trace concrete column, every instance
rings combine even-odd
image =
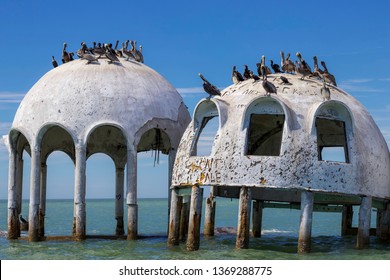
[[[353,217],[353,209],[352,205],[343,205],[342,212],[342,226],[341,235],[343,236],[350,235],[351,233]]]
[[[201,217],[202,209],[203,193],[203,189],[197,185],[193,185],[192,188],[191,199],[189,219],[188,234],[187,240],[186,247],[188,251],[194,251],[199,249],[200,243],[200,231]]]
[[[179,239],[181,242],[185,242],[188,234],[189,217],[190,207],[190,196],[183,196],[182,198],[182,202],[180,214],[180,224],[179,235]]]
[[[214,236],[215,222],[215,221],[216,201],[214,195],[214,187],[211,187],[210,194],[208,198],[206,200],[205,217],[204,228],[204,235],[207,236]]]
[[[29,216],[29,226],[28,237],[29,241],[35,242],[40,240],[39,235],[39,218],[40,196],[40,170],[41,166],[40,155],[40,149],[37,147],[32,147],[31,152],[31,166],[30,193]]]
[[[16,178],[16,186],[17,193],[16,195],[17,201],[18,217],[22,212],[22,193],[23,177],[23,173],[24,163],[22,157],[22,155],[17,155]],[[19,229],[19,238],[20,236],[20,221],[18,221]]]
[[[74,223],[74,236],[76,240],[84,240],[86,237],[86,203],[85,199],[86,193],[86,147],[80,144],[81,145],[76,145],[75,153],[76,151],[75,160],[75,175],[74,198]]]
[[[176,156],[177,151],[172,148],[171,148],[168,155],[168,180],[167,184],[168,188],[168,218],[169,220],[170,215],[171,201],[171,190],[172,178],[174,163]],[[168,233],[170,229],[169,228],[170,221],[168,220]]]
[[[124,234],[124,181],[124,168],[120,168],[118,167],[116,168],[115,197],[115,218],[117,222],[116,229],[116,236],[121,238]]]
[[[358,234],[357,237],[357,248],[360,249],[368,247],[369,243],[370,233],[371,217],[372,197],[369,197],[365,196],[367,197],[362,197],[360,206],[359,211]]]
[[[138,237],[138,215],[137,192],[137,152],[135,148],[132,150],[128,148],[127,161],[127,182],[126,199],[128,215],[128,221],[127,226],[128,230],[127,237],[128,240],[136,240]]]
[[[236,245],[236,249],[245,249],[249,248],[249,238],[250,220],[251,210],[252,192],[251,188],[247,187],[240,187],[239,205],[238,222],[237,230]]]
[[[298,253],[309,253],[311,250],[311,240],[312,222],[313,208],[314,200],[314,196],[312,192],[308,191],[303,191],[301,194],[301,210],[300,223],[298,243]]]
[[[179,245],[180,218],[182,202],[182,197],[178,196],[177,191],[176,189],[172,189],[171,192],[171,199],[170,206],[171,204],[169,219],[168,243],[168,246],[172,246]]]
[[[382,210],[382,213],[380,221],[380,233],[378,236],[381,240],[386,241],[390,240],[390,203],[387,203],[386,208]]]
[[[17,239],[20,234],[19,214],[18,203],[18,197],[17,182],[16,184],[17,178],[17,153],[15,149],[11,147],[9,157],[9,164],[8,187],[8,239]]]
[[[41,163],[40,182],[40,201],[39,218],[40,230],[39,235],[41,240],[45,239],[44,238],[45,232],[44,228],[45,228],[44,224],[45,220],[46,207],[46,203],[47,175],[47,167],[46,163]]]
[[[253,201],[253,205],[252,224],[252,236],[257,238],[261,237],[262,223],[263,203],[263,201],[257,200],[255,201]]]

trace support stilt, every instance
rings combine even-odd
[[[380,234],[378,237],[383,241],[389,241],[390,239],[390,203],[387,203],[386,208],[382,210],[381,220],[380,225]]]
[[[253,201],[253,205],[252,224],[252,236],[257,238],[261,237],[262,223],[263,203],[263,201],[257,200],[255,201]]]
[[[249,246],[249,238],[250,218],[252,193],[251,188],[247,187],[241,187],[240,191],[239,202],[239,208],[238,223],[237,230],[236,245],[236,249],[247,249]]]
[[[30,190],[30,194],[29,217],[29,225],[28,238],[30,242],[35,242],[40,240],[39,235],[39,217],[40,195],[40,151],[36,146],[31,151],[31,169]]]
[[[40,190],[40,199],[39,220],[40,228],[39,235],[41,240],[43,240],[45,235],[45,223],[46,203],[46,193],[47,173],[47,167],[46,163],[42,163],[41,165],[40,180],[40,185],[41,183]]]
[[[86,205],[85,201],[86,189],[86,148],[82,145],[77,145],[76,148],[75,171],[75,184],[74,207],[75,214],[74,217],[74,238],[77,240],[84,240],[86,237]]]
[[[369,243],[370,234],[371,214],[372,201],[372,197],[362,197],[361,202],[361,204],[359,210],[359,222],[358,229],[357,244],[357,248],[360,249],[368,247]]]
[[[298,243],[298,253],[309,253],[311,250],[311,240],[312,220],[314,197],[313,193],[309,191],[303,191],[301,194],[301,208],[300,225]]]
[[[179,241],[180,220],[180,216],[182,205],[182,197],[178,196],[177,192],[174,188],[173,190],[172,188],[170,198],[171,196],[169,221],[168,242],[168,246],[174,246],[179,245]]]
[[[138,215],[137,192],[137,153],[136,149],[128,149],[127,162],[127,189],[126,194],[127,200],[128,218],[127,229],[128,227],[127,240],[136,240],[138,237]]]
[[[341,234],[342,236],[351,235],[352,226],[353,216],[353,209],[352,205],[343,205],[342,212],[342,225]]]
[[[214,236],[215,221],[216,201],[214,196],[213,187],[211,187],[210,195],[209,196],[206,200],[205,216],[204,227],[204,235],[207,236]]]
[[[20,236],[19,212],[18,214],[17,200],[17,154],[15,149],[11,148],[9,159],[9,165],[8,188],[8,239],[16,239]]]
[[[202,207],[203,193],[203,189],[197,185],[193,185],[192,188],[191,199],[189,219],[188,234],[187,240],[186,247],[188,251],[194,251],[199,249],[200,243],[200,231],[201,217]]]
[[[117,166],[116,171],[116,175],[115,202],[115,218],[117,222],[116,227],[116,236],[119,237],[123,237],[124,233],[124,180],[124,169]]]
[[[182,201],[180,217],[180,222],[179,237],[179,241],[181,242],[185,242],[188,234],[189,217],[190,207],[190,196],[183,196]]]

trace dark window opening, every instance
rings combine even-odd
[[[191,156],[207,156],[211,154],[211,153],[215,138],[219,128],[219,119],[218,115],[214,116],[211,116],[203,118],[200,126],[197,128],[195,141],[191,151]]]
[[[249,126],[248,136],[247,151],[247,155],[266,156],[279,156],[280,154],[285,116],[277,114],[251,114]]]
[[[346,135],[345,124],[343,121],[335,120],[320,118],[316,118],[317,141],[318,147],[318,159],[321,161],[332,161],[349,163],[348,147]]]

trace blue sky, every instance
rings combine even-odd
[[[390,140],[390,31],[390,0],[358,1],[249,1],[125,1],[113,2],[96,0],[92,2],[68,1],[22,1],[0,0],[0,135],[7,134],[20,101],[37,80],[52,68],[51,61],[52,54],[60,61],[62,42],[68,42],[68,50],[76,51],[83,40],[90,45],[94,41],[109,42],[135,40],[142,45],[146,64],[157,71],[176,87],[182,95],[191,114],[196,103],[206,95],[202,90],[198,72],[203,73],[206,78],[218,87],[223,88],[231,84],[231,69],[234,64],[242,71],[244,63],[254,70],[262,55],[280,64],[280,51],[294,55],[298,50],[311,65],[314,54],[326,62],[329,69],[335,76],[339,87],[356,97],[371,113],[389,144]],[[114,166],[107,156],[97,154],[87,161],[87,198],[114,197]],[[162,157],[159,166],[153,168],[153,158],[151,152],[139,155],[139,197],[163,197],[167,196],[166,183],[167,157]],[[57,151],[48,158],[48,198],[73,198],[73,166],[70,159]],[[7,199],[8,154],[3,144],[0,144],[0,199]],[[24,197],[28,198],[29,159],[26,155]]]

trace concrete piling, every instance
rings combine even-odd
[[[39,235],[39,218],[40,196],[40,150],[35,146],[31,151],[31,169],[30,190],[30,194],[29,217],[29,226],[28,237],[29,241],[35,242],[40,240]]]
[[[216,201],[213,192],[213,188],[212,186],[209,197],[206,200],[205,216],[204,227],[204,235],[207,236],[214,236],[215,221]]]
[[[179,241],[181,242],[185,242],[188,234],[189,215],[190,209],[190,196],[183,196],[182,198],[182,202],[180,214],[180,218],[179,235]]]
[[[127,228],[128,229],[127,236],[127,240],[136,240],[138,237],[138,215],[137,192],[137,153],[136,149],[128,149],[127,154],[127,182],[126,199],[128,215]]]
[[[263,202],[264,201],[257,200],[253,202],[252,222],[252,236],[258,238],[262,237],[261,236],[262,224]]]
[[[43,240],[45,235],[45,223],[46,203],[46,195],[47,175],[47,167],[46,163],[41,163],[40,182],[40,199],[39,220],[39,224],[40,228],[39,233],[40,239]]]
[[[298,253],[309,253],[311,250],[311,241],[312,221],[313,209],[314,197],[313,193],[309,191],[302,191],[301,196],[301,210],[300,223],[298,243]]]
[[[117,222],[116,227],[116,236],[121,238],[124,234],[124,197],[124,168],[117,167],[116,169],[115,192],[115,218]]]
[[[77,240],[84,240],[86,237],[86,205],[85,201],[86,187],[86,148],[82,145],[77,145],[76,148],[75,171],[75,184],[74,207],[74,238]]]
[[[236,248],[239,249],[247,249],[249,246],[249,235],[250,221],[251,203],[252,195],[251,188],[247,187],[240,187],[239,204],[238,223],[237,227]]]
[[[173,189],[172,188],[170,198],[171,196],[170,209],[169,221],[168,240],[168,246],[172,246],[179,245],[179,239],[180,221],[180,217],[182,202],[182,197],[178,196],[178,195],[175,189]]]
[[[371,214],[372,201],[372,197],[371,197],[366,196],[361,198],[361,202],[359,210],[359,220],[358,227],[357,244],[357,248],[360,249],[368,247],[369,243],[370,234]]]
[[[342,211],[341,234],[342,236],[351,235],[353,216],[353,209],[352,205],[343,205]]]
[[[188,234],[187,240],[186,247],[188,251],[194,251],[199,249],[200,243],[200,229],[201,219],[202,207],[203,193],[203,189],[198,186],[200,185],[192,185],[191,199],[189,219]]]
[[[383,241],[387,241],[390,240],[390,203],[386,203],[386,208],[381,211],[381,214],[379,226],[379,232],[377,236]]]

